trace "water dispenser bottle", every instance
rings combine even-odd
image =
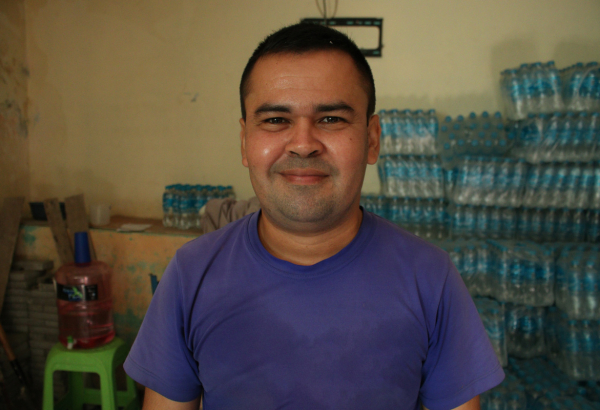
[[[75,262],[63,265],[56,273],[56,285],[59,327],[59,341],[69,348],[94,348],[110,342],[115,336],[112,313],[111,276],[113,271],[106,263],[99,261],[91,261],[87,232],[77,232],[75,236]]]

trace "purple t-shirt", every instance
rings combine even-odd
[[[335,255],[312,266],[299,266],[273,257],[261,244],[257,230],[259,211],[191,242],[180,248],[164,273],[125,365],[125,370],[133,379],[172,400],[189,401],[204,393],[204,410],[331,409],[418,409],[420,402],[431,410],[452,409],[500,383],[504,375],[467,289],[445,252],[383,219],[365,211],[360,229],[351,243]]]

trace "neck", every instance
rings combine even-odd
[[[351,213],[336,225],[323,231],[316,230],[312,231],[299,230],[295,231],[284,229],[273,222],[265,212],[261,212],[260,218],[258,222],[258,234],[263,245],[269,253],[278,258],[295,264],[307,266],[315,264],[336,254],[352,241],[358,232],[361,224],[363,215],[361,209],[357,206],[352,208]]]

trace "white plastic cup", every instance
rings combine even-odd
[[[90,210],[90,221],[92,225],[97,226],[102,226],[110,224],[110,214],[111,208],[110,204],[92,204]]]

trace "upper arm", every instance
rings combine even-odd
[[[473,398],[467,402],[459,406],[452,410],[480,410],[480,404],[479,395],[478,395]],[[424,406],[422,406],[424,410],[429,410]]]
[[[173,401],[150,389],[146,387],[144,397],[143,410],[198,410],[200,402],[200,397],[188,402],[179,402]]]

